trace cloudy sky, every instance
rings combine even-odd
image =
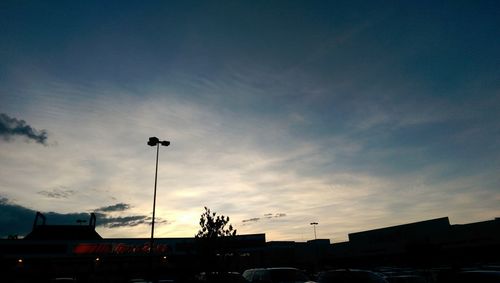
[[[96,211],[98,232],[104,237],[148,237],[150,232],[156,151],[145,144],[150,136],[172,141],[170,146],[160,148],[155,235],[159,237],[193,237],[204,206],[229,217],[239,234],[266,233],[267,240],[311,240],[314,236],[312,222],[318,222],[317,236],[337,242],[346,240],[348,233],[447,216],[454,224],[488,220],[500,216],[500,6],[498,1],[131,1],[6,1],[0,3],[0,236],[29,233],[36,210],[46,213],[48,223],[74,223]]]

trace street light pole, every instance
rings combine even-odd
[[[156,147],[157,151],[156,158],[155,179],[154,186],[153,207],[152,220],[151,233],[150,252],[151,254],[153,251],[154,231],[155,219],[155,211],[156,201],[157,181],[158,162],[159,156],[159,144],[158,142]]]
[[[318,225],[318,223],[316,222],[311,222],[310,225],[313,225],[314,229],[314,239],[316,240],[317,239],[316,234],[316,225]]]
[[[156,200],[157,182],[158,163],[159,155],[159,149],[160,143],[162,146],[166,146],[170,145],[170,141],[161,141],[156,137],[150,137],[148,142],[147,144],[151,146],[156,146],[157,148],[156,160],[155,177],[154,190],[153,203],[152,224],[151,230],[150,249],[150,254],[154,253],[153,252],[154,246],[154,235],[155,213]]]

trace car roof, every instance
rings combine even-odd
[[[300,270],[300,269],[292,267],[268,267],[266,268],[257,268],[247,269],[250,270]]]
[[[334,272],[361,272],[374,273],[373,271],[361,269],[352,269],[349,268],[345,269],[335,269],[323,271],[323,273]]]

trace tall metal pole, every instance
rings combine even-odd
[[[157,179],[158,164],[159,154],[159,149],[160,143],[157,143],[157,151],[156,160],[155,179],[154,188],[153,207],[152,223],[151,234],[150,247],[150,251],[151,255],[153,253],[154,241],[154,234],[155,214],[156,197]]]
[[[154,261],[153,257],[154,253],[154,230],[155,218],[156,202],[157,180],[158,171],[159,157],[159,149],[160,145],[165,146],[166,146],[170,145],[170,141],[161,141],[156,137],[150,137],[147,143],[147,145],[152,146],[156,146],[157,148],[156,158],[155,177],[154,189],[153,204],[153,211],[151,228],[151,232],[150,247],[149,251],[151,263],[150,268],[151,266],[151,278],[155,277],[154,276]]]
[[[316,225],[319,223],[315,222],[313,222],[309,224],[312,225],[314,229],[314,239],[316,240],[317,239],[316,234]]]

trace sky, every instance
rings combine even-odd
[[[156,150],[146,144],[149,136],[172,142],[159,150],[155,237],[193,237],[199,229],[199,219],[205,207],[228,217],[238,234],[266,233],[266,241],[306,241],[315,238],[311,222],[317,222],[317,237],[337,242],[345,241],[350,233],[448,216],[452,224],[486,221],[500,216],[500,25],[500,2],[496,1],[187,1],[43,1],[8,0],[0,2],[0,237],[30,233],[37,210],[47,215],[47,224],[73,224],[94,212],[97,216],[96,231],[105,238],[150,237]]]

